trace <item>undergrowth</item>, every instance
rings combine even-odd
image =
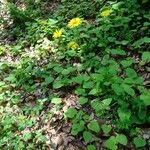
[[[139,2],[135,0],[129,1],[130,0],[116,2],[112,1],[71,1],[64,0],[60,4],[56,12],[51,18],[45,19],[35,18],[35,16],[28,11],[16,10],[15,4],[11,4],[10,10],[15,25],[10,33],[16,39],[12,45],[0,44],[0,54],[1,58],[8,55],[20,60],[16,63],[12,63],[5,61],[0,61],[0,127],[1,131],[0,138],[0,147],[3,149],[47,149],[46,143],[48,140],[45,133],[38,129],[29,132],[27,129],[32,128],[36,122],[35,117],[39,116],[48,104],[53,104],[54,109],[61,110],[65,104],[63,100],[68,93],[75,95],[77,98],[76,105],[70,107],[63,112],[63,120],[72,124],[70,133],[77,138],[81,138],[88,150],[92,150],[96,149],[95,144],[98,138],[104,139],[103,146],[107,149],[115,150],[125,148],[130,148],[129,144],[133,145],[136,149],[144,147],[149,147],[148,142],[143,139],[141,134],[142,128],[150,125],[150,114],[149,110],[150,104],[150,94],[149,87],[145,82],[150,79],[144,78],[143,74],[150,74],[150,49],[149,45],[150,41],[149,33],[150,19],[150,14],[146,7],[148,1]],[[45,113],[44,121],[46,122],[48,116],[50,118],[54,117],[53,108],[49,113]],[[34,106],[28,106],[27,103],[35,103]],[[30,10],[34,10],[31,6]]]

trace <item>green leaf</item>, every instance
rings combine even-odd
[[[89,95],[96,95],[100,93],[101,92],[101,88],[99,91],[97,88],[93,88],[89,93]]]
[[[128,68],[126,70],[126,75],[131,78],[136,78],[137,76],[137,74],[134,69]]]
[[[4,86],[5,84],[5,82],[1,81],[0,82],[0,87]]]
[[[88,102],[88,98],[82,97],[79,98],[79,103],[82,105]]]
[[[118,112],[118,115],[121,121],[124,122],[129,121],[131,116],[131,111],[128,110],[124,108],[119,108],[117,112]]]
[[[55,80],[53,83],[53,87],[54,89],[58,89],[62,87],[63,85],[64,84],[60,81]]]
[[[142,57],[142,61],[145,63],[149,63],[150,61],[150,52],[143,52]]]
[[[45,83],[46,85],[52,83],[54,79],[55,78],[48,76],[50,77],[46,77],[45,79]]]
[[[50,25],[54,25],[59,21],[52,19],[48,19],[48,24]]]
[[[61,72],[63,75],[67,75],[74,71],[74,68],[72,67],[67,67],[69,68],[65,69]]]
[[[108,125],[104,124],[103,126],[102,124],[102,129],[105,134],[108,134],[111,130],[112,129],[111,125]]]
[[[81,88],[77,88],[75,91],[75,94],[80,95],[86,95],[86,93],[85,89]]]
[[[117,134],[116,139],[118,142],[119,143],[123,145],[127,145],[127,137],[123,134]]]
[[[134,143],[136,148],[144,147],[146,145],[146,141],[143,139],[139,137],[135,137],[133,141],[133,143]]]
[[[92,74],[91,75],[92,79],[97,82],[101,82],[104,81],[104,77],[103,74],[98,73],[94,73]],[[108,63],[108,60],[107,61]],[[100,70],[100,72],[101,72],[101,71]]]
[[[62,72],[63,75],[67,75],[71,72],[67,69],[64,69]]]
[[[71,134],[74,135],[76,135],[80,132],[84,130],[85,124],[83,120],[82,120],[78,123],[74,123],[72,126]]]
[[[89,76],[85,74],[83,75],[82,76],[82,77],[85,82],[89,80],[90,80],[90,76]]]
[[[52,98],[51,103],[56,104],[61,104],[62,102],[61,98]]]
[[[101,130],[100,129],[99,125],[96,120],[91,121],[88,125],[88,128],[93,131],[97,133]]]
[[[83,77],[82,76],[79,76],[72,78],[72,81],[79,84],[82,84],[83,80]]]
[[[83,134],[84,141],[87,143],[91,142],[93,137],[91,133],[87,131],[84,131]]]
[[[91,89],[94,85],[95,84],[91,81],[86,81],[88,82],[84,82],[83,87],[83,88],[87,89]]]
[[[96,99],[92,101],[91,104],[92,108],[96,111],[98,111],[102,109],[102,105],[98,99]]]
[[[126,55],[125,51],[120,49],[111,49],[110,52],[111,54],[116,55]]]
[[[135,95],[135,91],[132,89],[130,85],[126,84],[123,84],[121,85],[125,92],[130,95],[133,96]]]
[[[4,93],[0,94],[0,100],[3,100],[4,98]]]
[[[134,46],[137,48],[141,46],[142,44],[146,44],[150,43],[150,38],[149,37],[146,37],[142,38],[133,43],[133,47]]]
[[[74,118],[77,113],[77,110],[74,108],[69,108],[65,113],[66,117],[69,118]]]
[[[64,70],[63,69],[61,66],[56,66],[53,68],[55,72],[60,73]]]
[[[133,60],[129,59],[130,60],[122,60],[121,63],[124,68],[131,66],[133,64]]]
[[[27,141],[32,138],[32,134],[30,133],[25,133],[23,136],[24,140]]]
[[[126,45],[130,42],[125,40],[124,40],[122,41],[121,42],[122,45]]]
[[[121,84],[115,84],[117,83],[113,84],[112,84],[111,88],[112,88],[114,92],[118,95],[122,95],[124,92],[124,91],[120,85]]]
[[[87,150],[96,150],[96,147],[93,145],[88,145],[87,148]]]
[[[107,98],[109,99],[104,99],[102,102],[104,107],[108,107],[111,103],[112,102],[112,98]]]
[[[117,150],[117,142],[115,137],[113,136],[112,136],[107,140],[105,141],[104,146],[109,149],[112,150]]]
[[[149,106],[150,104],[150,93],[147,93],[140,95],[140,99],[143,101],[146,106]]]

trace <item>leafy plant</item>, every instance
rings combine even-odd
[[[137,148],[144,147],[146,145],[146,141],[143,139],[139,137],[135,137],[133,141],[136,147]]]
[[[98,122],[95,120],[91,121],[88,125],[88,128],[93,131],[97,133],[101,130],[100,129]]]

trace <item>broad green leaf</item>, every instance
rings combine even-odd
[[[150,104],[150,93],[145,94],[147,93],[140,95],[140,99],[143,101],[146,106],[149,106]]]
[[[46,85],[52,83],[54,79],[55,78],[48,76],[50,77],[46,77],[45,79],[45,83]]]
[[[58,72],[56,73],[61,73],[63,70],[64,69],[60,66],[56,66],[52,69],[54,69],[54,71]]]
[[[26,141],[27,141],[32,138],[32,134],[30,133],[26,133],[23,135],[23,139]]]
[[[78,123],[74,123],[72,126],[71,134],[73,135],[77,135],[79,132],[83,131],[85,126],[83,121],[82,120]]]
[[[88,102],[88,98],[82,97],[80,97],[79,100],[78,100],[81,105],[82,105]]]
[[[127,145],[127,137],[123,134],[117,134],[116,139],[118,142],[119,143],[123,145]]]
[[[110,52],[111,54],[116,55],[126,55],[125,51],[121,49],[111,49]]]
[[[88,145],[87,148],[87,150],[96,150],[96,147],[93,145]]]
[[[112,100],[112,98],[107,98],[109,99],[104,99],[102,102],[104,107],[105,106],[109,106],[111,104]]]
[[[124,91],[120,85],[121,84],[115,84],[117,83],[113,84],[112,84],[111,88],[112,88],[114,92],[118,95],[122,95],[124,92]]]
[[[87,143],[91,142],[93,137],[92,133],[88,132],[89,131],[84,131],[83,134],[84,141]]]
[[[0,100],[3,100],[4,98],[4,93],[0,94]]]
[[[133,64],[133,60],[131,59],[127,60],[122,60],[121,63],[124,68],[131,66]]]
[[[134,143],[136,148],[144,147],[146,145],[146,141],[143,139],[139,137],[135,137],[133,140],[133,144]]]
[[[112,4],[112,8],[116,10],[118,10],[121,5],[125,3],[122,2],[119,2]]]
[[[122,45],[127,45],[129,42],[130,41],[124,40],[120,42]]]
[[[79,76],[72,78],[72,81],[79,84],[82,84],[83,80],[83,77],[82,76]]]
[[[58,81],[56,79],[53,83],[53,87],[54,89],[58,89],[62,87],[63,85],[62,81]]]
[[[123,84],[121,85],[125,92],[130,95],[133,96],[135,95],[135,92],[131,86],[127,84]]]
[[[69,68],[65,69],[61,72],[63,75],[67,75],[74,71],[74,68],[72,67],[67,67]]]
[[[93,131],[97,133],[101,130],[100,129],[98,122],[95,120],[91,121],[88,125],[88,128]]]
[[[82,75],[83,80],[86,81],[90,80],[90,76],[86,75],[85,73],[84,75]]]
[[[96,95],[101,92],[101,88],[99,91],[97,88],[93,88],[89,93],[89,95]]]
[[[75,91],[75,94],[84,96],[85,94],[86,96],[86,92],[85,89],[81,88],[77,88]]]
[[[104,78],[103,74],[99,73],[94,73],[92,74],[91,75],[92,79],[95,79],[93,80],[97,82],[101,82],[105,79]],[[108,62],[108,61],[107,60],[107,62]]]
[[[91,81],[86,81],[88,82],[84,82],[83,87],[83,88],[87,89],[91,89],[94,85],[95,84]]]
[[[105,134],[108,134],[111,130],[112,129],[111,125],[108,125],[104,124],[103,126],[102,124],[102,129]]]
[[[77,110],[74,108],[70,108],[65,112],[65,116],[69,118],[74,118],[77,113]]]
[[[48,24],[51,25],[55,25],[58,21],[50,18],[49,20],[48,18]]]
[[[105,141],[104,146],[109,149],[112,150],[117,150],[117,142],[115,137],[113,136],[112,136],[107,140]]]
[[[61,104],[62,102],[61,98],[52,98],[51,103],[56,104]]]
[[[142,57],[142,61],[146,63],[149,63],[150,61],[150,52],[146,51],[148,52],[143,52]]]
[[[102,109],[102,105],[98,99],[96,99],[92,101],[91,104],[92,108],[96,111],[98,111]]]
[[[148,37],[144,37],[140,39],[133,43],[133,47],[134,46],[137,48],[141,46],[142,44],[146,44],[150,43],[150,38]]]
[[[5,82],[1,81],[0,82],[0,87],[4,86],[5,84]]]
[[[124,108],[119,108],[117,112],[118,112],[118,115],[120,119],[122,122],[127,121],[129,121],[131,116],[131,111],[128,110]]]
[[[126,75],[131,78],[136,78],[137,76],[137,74],[134,69],[130,68],[127,68],[126,71]]]
[[[64,75],[67,75],[71,72],[67,69],[64,69],[61,73]]]

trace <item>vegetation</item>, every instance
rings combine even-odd
[[[38,1],[26,0],[28,1],[10,2],[4,7],[9,13],[7,20],[3,16],[1,21],[0,58],[0,127],[1,132],[0,137],[0,148],[6,150],[13,149],[17,150],[32,149],[38,149],[42,150],[51,149],[58,149],[60,142],[54,144],[56,139],[52,140],[53,130],[55,130],[55,136],[63,132],[64,126],[68,128],[66,132],[68,137],[76,138],[70,142],[75,143],[80,140],[80,146],[74,147],[74,149],[98,150],[101,146],[105,149],[115,150],[120,149],[141,149],[150,147],[150,137],[146,138],[142,135],[147,131],[146,135],[150,134],[146,129],[150,124],[150,84],[150,33],[149,29],[150,25],[150,13],[147,7],[150,1],[146,0],[139,1],[135,0],[127,0],[109,1],[97,0],[93,1],[89,0],[81,0],[43,1],[45,0]],[[50,3],[50,10],[44,8]],[[6,25],[12,20],[12,24]]]

